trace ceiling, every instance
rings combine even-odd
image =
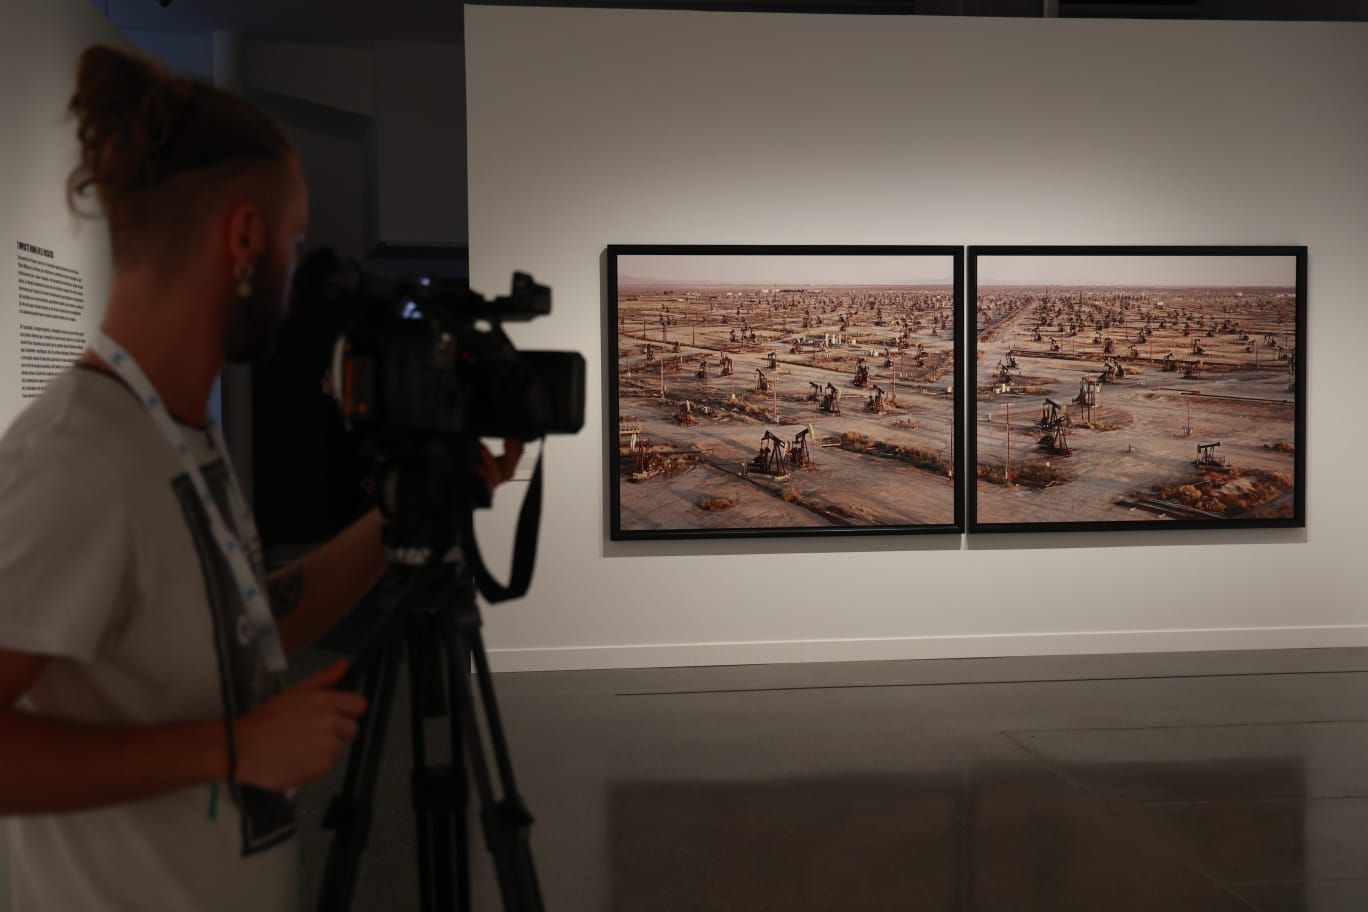
[[[98,8],[108,10],[110,20],[121,29],[194,33],[229,31],[245,35],[335,43],[364,42],[376,40],[420,40],[438,42],[460,42],[463,37],[463,4],[457,0],[174,0],[164,9],[158,0],[90,0]]]
[[[378,39],[460,42],[463,37],[463,4],[457,0],[173,0],[163,9],[161,0],[90,0],[94,6],[107,11],[114,24],[125,29],[193,33],[223,30],[251,36],[338,43],[372,41]],[[503,5],[575,6],[950,15],[1005,16],[1039,16],[1056,6],[1061,17],[1090,17],[1368,20],[1368,0],[845,0],[661,0],[655,3],[625,0],[551,0],[518,3],[510,0]]]

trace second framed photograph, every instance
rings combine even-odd
[[[976,347],[966,360],[970,403],[968,429],[970,532],[1095,531],[1120,529],[1305,526],[1307,250],[1303,247],[970,247],[968,268]]]
[[[617,539],[709,538],[864,533],[960,532],[964,528],[958,440],[963,411],[956,387],[961,359],[963,248],[887,246],[620,246],[607,248],[607,319],[611,536]]]

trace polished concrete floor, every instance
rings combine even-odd
[[[498,675],[496,681],[522,790],[536,819],[532,841],[547,908],[553,912],[924,910],[1107,910],[1322,912],[1368,909],[1368,649],[738,667]],[[409,785],[409,728],[400,718],[391,732],[382,769],[374,830],[359,872],[355,909],[397,912],[418,908]],[[327,845],[317,826],[336,777],[303,797],[304,891],[312,908]],[[482,845],[476,843],[476,909],[501,909]],[[401,688],[395,710],[408,713]]]

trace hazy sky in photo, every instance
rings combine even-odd
[[[845,255],[827,256],[793,255],[754,256],[753,255],[681,255],[619,256],[618,261],[619,281],[642,281],[650,283],[687,283],[780,286],[822,285],[953,284],[953,259],[948,256],[914,256],[896,255],[874,256]]]
[[[979,256],[977,267],[979,284],[1125,285],[1130,286],[1261,286],[1294,287],[1296,283],[1296,258],[1287,256]]]

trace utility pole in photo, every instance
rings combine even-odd
[[[950,423],[949,446],[950,453],[949,474],[950,478],[955,478],[956,443],[955,424],[952,408],[952,414]]]
[[[1006,404],[1006,461],[1004,469],[1004,477],[1005,485],[1010,487],[1012,483],[1011,476],[1011,438],[1010,415],[1010,402]]]

